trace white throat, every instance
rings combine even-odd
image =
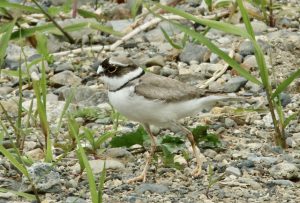
[[[141,74],[142,74],[143,70],[142,68],[138,67],[138,68],[120,77],[113,77],[101,76],[102,81],[108,86],[109,90],[115,90],[121,87],[128,82],[134,78],[135,78]]]

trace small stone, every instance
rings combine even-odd
[[[165,61],[163,56],[159,55],[157,55],[149,59],[145,62],[145,64],[147,67],[154,66],[159,66],[163,67],[165,65]]]
[[[189,63],[194,60],[194,61],[198,61],[200,63],[208,61],[210,57],[211,52],[204,46],[198,45],[199,44],[188,43],[184,48],[182,52],[179,57],[181,62]]]
[[[230,93],[231,92],[235,92],[237,91],[247,83],[247,79],[246,79],[243,77],[238,76],[238,77],[231,78],[228,82],[224,84],[224,92]]]
[[[245,58],[243,64],[242,62],[242,66],[247,68],[249,69],[254,68],[258,68],[258,63],[257,65],[256,57],[254,55],[250,55]]]
[[[6,97],[7,95],[8,94],[12,92],[13,90],[13,88],[8,86],[2,86],[4,87],[0,87],[0,97]]]
[[[174,76],[178,74],[178,71],[167,66],[164,66],[160,71],[160,75],[167,77],[170,76]]]
[[[68,196],[70,197],[66,197],[68,198],[64,201],[67,203],[86,203],[86,200],[83,199],[78,197],[72,196]]]
[[[289,179],[299,178],[299,171],[298,167],[291,163],[285,162],[284,162],[276,165],[271,168],[270,171],[271,176],[277,179],[286,179],[291,180]]]
[[[242,176],[241,175],[241,173],[240,169],[235,167],[230,166],[226,168],[225,172],[230,175],[234,175],[238,177]]]
[[[165,193],[169,191],[169,188],[167,186],[160,184],[149,184],[144,183],[136,187],[135,191],[139,194],[142,194],[146,192],[147,191],[149,191],[151,193],[157,193],[161,194]]]
[[[38,163],[35,163],[27,169],[30,176],[34,184],[36,189],[40,192],[50,193],[54,193],[61,192],[61,187],[60,174],[55,170],[51,164],[47,163],[42,163],[36,162]],[[22,180],[21,191],[26,192],[28,192],[33,191],[32,186],[26,176],[23,175]]]
[[[212,159],[216,157],[217,153],[217,152],[211,149],[208,149],[204,151],[205,158],[206,157],[212,158]]]
[[[42,149],[38,148],[34,149],[25,153],[27,156],[36,161],[38,161],[44,159],[44,153]]]
[[[174,158],[174,163],[177,163],[182,166],[187,166],[188,164],[185,158],[180,155],[175,155]]]
[[[120,20],[115,20],[109,21],[106,23],[107,25],[112,27],[114,31],[121,32],[127,31],[125,29],[127,28],[133,23],[132,20],[128,19],[122,19]]]
[[[81,84],[81,78],[77,76],[72,72],[67,70],[56,74],[50,78],[50,83],[55,84],[53,85],[66,86],[77,86]]]
[[[292,99],[291,101],[291,96],[288,94],[283,92],[279,94],[280,98],[281,104],[284,108],[285,107],[290,103],[291,103]]]
[[[65,63],[59,64],[55,67],[54,72],[54,73],[58,73],[64,71],[73,71],[74,69],[73,65],[71,63],[67,62]]]
[[[266,184],[275,185],[280,185],[293,187],[294,185],[294,183],[292,181],[288,180],[272,180],[270,181]]]
[[[124,164],[120,162],[117,160],[90,160],[89,163],[91,166],[93,173],[98,174],[96,173],[101,173],[103,169],[104,164],[105,162],[105,168],[108,169],[116,169],[121,170],[125,168]]]
[[[126,160],[130,160],[134,159],[133,155],[127,150],[123,148],[110,148],[106,150],[105,155],[111,158],[118,158],[116,159],[125,158]]]
[[[229,118],[225,118],[225,122],[224,122],[226,127],[229,128],[236,126],[237,126],[236,122],[233,120]]]
[[[291,147],[293,148],[298,146],[297,142],[291,137],[287,137],[289,138],[286,138],[286,144]]]

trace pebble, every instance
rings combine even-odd
[[[35,185],[35,187],[39,192],[52,193],[56,193],[61,192],[61,186],[60,175],[51,164],[48,163],[36,162],[27,169],[30,176],[32,180]],[[22,184],[20,190],[24,192],[28,192],[32,191],[32,187],[29,181],[25,175],[23,175],[22,180]]]
[[[182,52],[179,57],[181,62],[189,63],[192,61],[196,61],[200,63],[208,61],[210,57],[210,52],[205,46],[199,45],[198,44],[188,43],[184,48]]]
[[[238,177],[240,177],[242,175],[240,169],[235,167],[229,166],[231,167],[227,167],[225,171],[228,175],[234,175]]]
[[[270,170],[270,174],[273,178],[278,179],[282,179],[289,180],[299,178],[299,170],[297,166],[291,163],[285,162],[284,162],[273,166]]]
[[[81,84],[81,78],[75,75],[73,72],[67,70],[65,71],[58,73],[51,77],[49,81],[54,85],[65,86],[77,86]]]
[[[81,198],[73,196],[70,196],[66,198],[65,203],[86,203],[87,201]]]
[[[224,92],[230,93],[231,92],[235,92],[237,91],[247,83],[247,79],[243,78],[245,77],[236,77],[229,79],[229,81],[224,84]]]
[[[125,168],[124,164],[117,160],[103,160],[97,159],[99,160],[89,160],[89,163],[91,167],[94,174],[101,173],[103,169],[104,164],[105,162],[105,168],[108,169],[112,169],[123,170]]]
[[[294,183],[292,181],[288,180],[272,180],[270,181],[266,184],[271,185],[280,185],[293,187],[294,185]]]
[[[157,193],[162,194],[168,192],[169,192],[169,188],[166,186],[161,184],[157,184],[143,183],[143,184],[136,186],[135,190],[138,194],[142,194],[146,192],[147,191],[149,191],[151,193]]]

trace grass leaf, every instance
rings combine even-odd
[[[110,143],[111,147],[129,147],[136,144],[143,145],[144,139],[144,135],[147,134],[143,128],[141,126],[134,132],[127,133],[121,136],[117,136],[113,137]]]
[[[272,99],[274,99],[276,97],[286,89],[296,78],[300,77],[300,67],[298,70],[291,75],[281,83],[278,85],[275,91],[272,95]]]
[[[8,46],[9,40],[11,36],[13,28],[15,24],[15,19],[13,22],[6,24],[6,27],[5,32],[0,39],[0,69],[1,67],[4,62],[4,58],[6,54],[6,50]]]
[[[16,10],[16,9],[19,10],[26,11],[32,13],[40,13],[42,12],[38,9],[30,6],[26,6],[18,3],[12,3],[5,1],[1,0],[3,1],[0,1],[0,8],[8,8]]]
[[[166,31],[161,27],[160,28],[165,38],[171,46],[177,49],[182,49],[184,48],[174,42],[170,37]]]
[[[36,199],[35,195],[30,194],[22,192],[12,190],[3,188],[0,188],[0,193],[3,192],[1,193],[5,193],[9,192],[14,194],[25,198],[30,201],[35,201]]]

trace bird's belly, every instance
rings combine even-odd
[[[169,122],[175,121],[184,117],[189,116],[195,114],[200,111],[198,101],[189,100],[184,102],[166,103],[164,101],[156,100],[150,100],[146,99],[142,96],[134,95],[130,90],[130,86],[116,92],[109,92],[108,96],[111,104],[116,110],[129,119],[140,122],[154,125],[159,126],[167,126]]]

